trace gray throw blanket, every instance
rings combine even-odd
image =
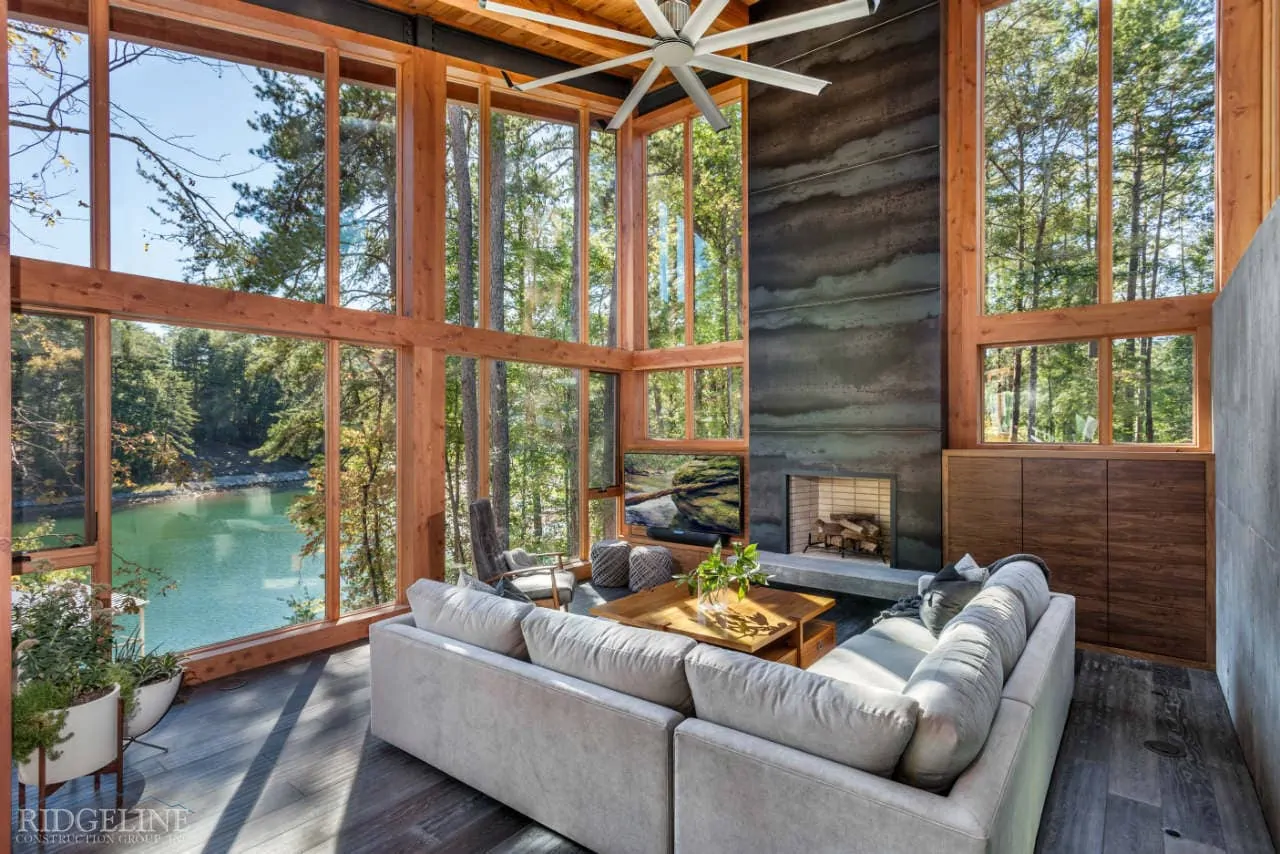
[[[883,620],[898,617],[919,618],[923,598],[919,595],[915,595],[901,598],[874,618],[873,624],[877,624]],[[1045,575],[1046,581],[1050,581],[1050,571],[1046,563],[1036,555],[1025,553],[1019,553],[999,559],[987,567],[989,577],[1008,564],[1018,561],[1028,561],[1037,565]]]

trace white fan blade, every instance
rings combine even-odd
[[[814,95],[818,94],[831,82],[817,78],[718,55],[694,56],[689,62],[691,66],[757,82]]]
[[[659,37],[666,39],[675,38],[677,34],[654,0],[634,0]]]
[[[788,15],[703,38],[695,46],[695,53],[703,55],[825,26],[869,15],[875,11],[879,0],[844,0],[828,6]]]
[[[519,91],[526,92],[556,83],[562,82],[593,73],[604,71],[621,66],[635,63],[652,57],[654,52],[650,49],[645,51],[592,65],[574,69],[524,83],[516,84],[512,87]]]
[[[650,46],[655,42],[653,38],[582,22],[489,0],[479,0],[479,7],[490,12],[537,22],[639,45]]]
[[[714,130],[719,131],[725,130],[731,125],[721,112],[718,106],[695,72],[687,66],[679,66],[671,69],[674,76],[693,102],[706,118]]]
[[[696,43],[717,18],[727,5],[730,0],[702,0],[690,16],[680,33],[681,38],[691,43]]]
[[[662,64],[655,60],[649,66],[636,83],[607,126],[609,130],[618,130],[633,111],[664,68]]]

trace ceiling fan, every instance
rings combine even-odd
[[[652,38],[505,4],[494,0],[479,0],[480,7],[491,12],[644,46],[640,52],[516,85],[515,90],[526,91],[646,60],[652,60],[607,126],[612,130],[619,129],[664,69],[668,69],[716,131],[730,126],[694,69],[702,69],[815,95],[828,85],[830,81],[723,56],[717,52],[869,15],[875,11],[880,0],[842,0],[833,4],[710,35],[703,36],[730,0],[704,0],[691,12],[688,0],[634,0],[656,33]]]

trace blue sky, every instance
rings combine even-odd
[[[248,153],[263,141],[263,135],[248,126],[259,105],[252,88],[259,76],[252,66],[210,61],[175,62],[161,54],[150,54],[113,72],[110,82],[114,130],[142,136],[190,172],[201,174],[196,187],[228,216],[238,196],[230,186],[233,180],[264,186],[273,179],[274,168]],[[157,206],[158,190],[137,175],[138,150],[131,142],[113,139],[111,149],[112,269],[181,281],[183,249],[154,238],[164,226],[150,208]],[[64,135],[60,151],[67,161],[46,174],[64,217],[53,227],[14,209],[13,253],[20,255],[87,265],[89,261],[89,144],[85,135]],[[17,97],[25,85],[47,91],[51,84],[11,57],[11,89]],[[38,171],[48,155],[41,150],[11,157],[11,172],[15,180]],[[87,42],[82,35],[71,42],[65,68],[70,76],[82,77],[87,67]],[[11,153],[31,138],[27,132],[15,128],[11,134]],[[71,118],[84,127],[88,118],[82,110]],[[183,152],[166,140],[194,149],[194,153]]]

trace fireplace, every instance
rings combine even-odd
[[[788,553],[871,561],[892,565],[894,548],[893,481],[892,476],[810,476],[790,475],[787,479],[787,511]]]

